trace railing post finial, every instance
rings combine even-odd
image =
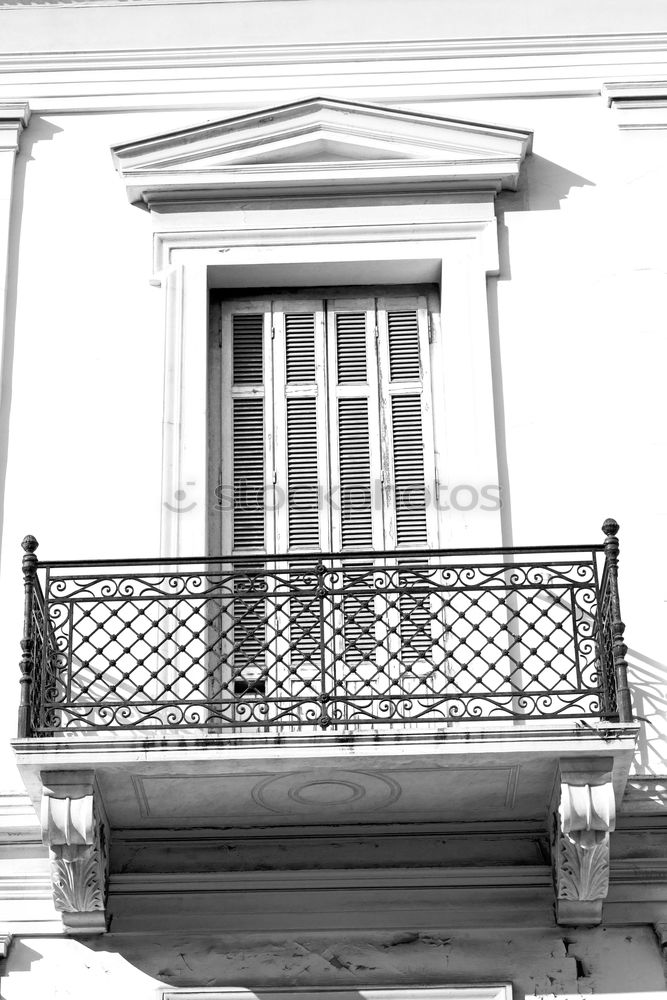
[[[21,641],[22,656],[20,662],[21,675],[20,680],[21,688],[18,725],[18,738],[27,738],[30,734],[31,696],[31,687],[34,668],[33,603],[38,561],[35,552],[39,544],[34,536],[26,535],[21,543],[24,550],[22,565],[24,584],[24,611],[23,634]]]
[[[615,519],[611,518],[607,518],[604,522],[602,526],[602,530],[605,535],[609,537],[614,537],[618,534],[619,528],[619,524]]]
[[[619,544],[617,536],[620,526],[614,519],[608,518],[603,523],[602,530],[606,537],[604,544],[605,555],[608,566],[611,614],[612,647],[619,721],[624,722],[632,721],[632,707],[627,675],[627,646],[624,640],[625,625],[621,618],[618,581]]]
[[[30,555],[34,554],[34,553],[39,546],[39,542],[37,540],[33,535],[26,535],[23,539],[21,545],[25,552]]]

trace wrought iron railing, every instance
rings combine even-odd
[[[23,737],[102,730],[188,730],[197,734],[247,730],[289,733],[315,727],[343,729],[386,726],[451,725],[457,722],[596,718],[629,722],[631,714],[617,583],[618,549],[616,521],[605,521],[605,544],[574,547],[231,557],[227,558],[37,563],[35,538],[24,539],[25,619],[19,735]]]

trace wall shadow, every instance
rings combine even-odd
[[[667,777],[667,664],[652,659],[632,648],[628,648],[629,678],[635,718],[645,724],[641,728],[637,750],[638,757],[637,762],[642,769],[642,777]]]
[[[533,154],[525,160],[518,192],[502,192],[495,201],[498,224],[499,274],[487,278],[487,296],[494,414],[495,422],[497,462],[501,502],[500,516],[502,541],[503,546],[514,546],[511,487],[507,440],[505,400],[503,381],[502,351],[498,294],[498,282],[512,280],[511,261],[508,229],[505,220],[506,213],[529,211],[558,211],[573,188],[595,186],[594,182],[543,157]]]

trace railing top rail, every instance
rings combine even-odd
[[[212,555],[193,557],[159,556],[154,558],[137,558],[46,560],[39,562],[39,568],[53,570],[76,568],[111,568],[115,567],[212,565],[233,563],[237,565],[279,562],[320,562],[330,560],[348,561],[387,558],[397,559],[414,558],[463,558],[471,556],[521,556],[578,554],[582,557],[604,553],[604,544],[586,544],[582,545],[558,545],[507,547],[489,547],[434,549],[409,549],[282,553],[255,553]]]

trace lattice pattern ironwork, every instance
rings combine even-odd
[[[599,580],[600,546],[584,552],[563,547],[556,549],[289,556],[160,563],[44,564],[41,584],[36,581],[31,613],[34,653],[30,717],[32,735],[53,735],[67,730],[153,729],[293,731],[311,727],[355,728],[364,726],[438,724],[477,720],[615,718],[617,713],[607,573]]]

